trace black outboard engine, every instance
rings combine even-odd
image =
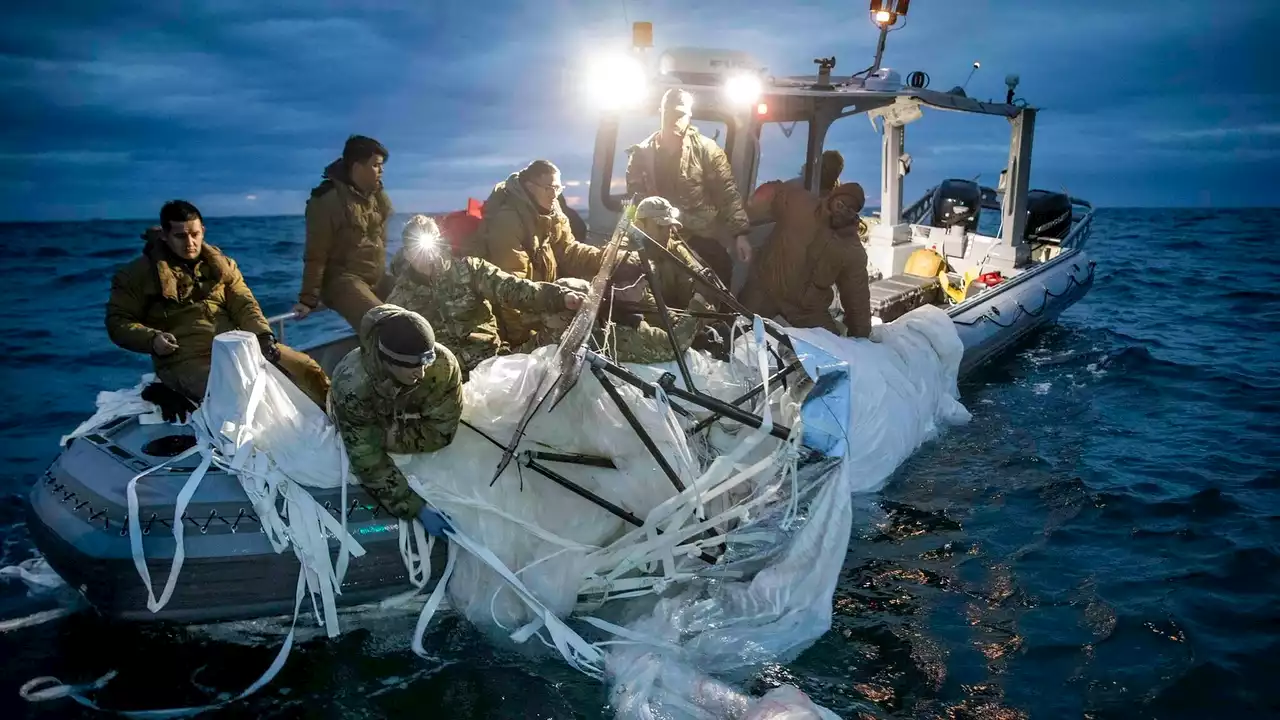
[[[1039,238],[1060,240],[1067,235],[1071,227],[1073,210],[1069,194],[1040,190],[1029,190],[1027,197],[1027,220],[1024,236],[1028,239]]]
[[[935,190],[933,196],[931,226],[945,229],[952,226],[962,226],[968,232],[976,232],[980,214],[982,199],[981,187],[975,181],[960,179],[949,179],[942,182]]]

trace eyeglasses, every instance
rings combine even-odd
[[[564,185],[554,184],[530,183],[541,188],[551,190],[558,197],[564,190]]]

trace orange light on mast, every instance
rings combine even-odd
[[[762,102],[757,104],[756,109],[756,114],[762,116],[768,114],[768,107],[767,103]]]

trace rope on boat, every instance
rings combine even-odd
[[[998,320],[999,310],[993,306],[989,311],[982,314],[972,320],[963,320],[953,317],[953,322],[967,326],[972,326],[984,321],[992,323],[999,327],[1006,329],[1016,324],[1023,314],[1033,317],[1039,317],[1047,308],[1050,298],[1058,298],[1064,296],[1075,286],[1082,287],[1093,280],[1096,264],[1091,261],[1088,265],[1088,275],[1083,283],[1077,279],[1074,273],[1068,275],[1066,287],[1060,293],[1055,293],[1046,286],[1042,286],[1043,291],[1040,308],[1034,312],[1027,309],[1021,301],[1016,301],[1015,306],[1016,311],[1010,321],[1005,323]],[[1073,265],[1077,270],[1079,266]]]

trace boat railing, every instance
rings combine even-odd
[[[915,225],[923,224],[922,220],[929,214],[932,209],[935,186],[926,191],[922,197],[910,206],[901,212],[902,222]]]
[[[278,342],[285,343],[286,327],[290,321],[299,321],[292,311],[289,312],[267,317],[267,322],[276,336]],[[327,308],[317,308],[310,313],[308,317],[314,315],[328,312]]]

